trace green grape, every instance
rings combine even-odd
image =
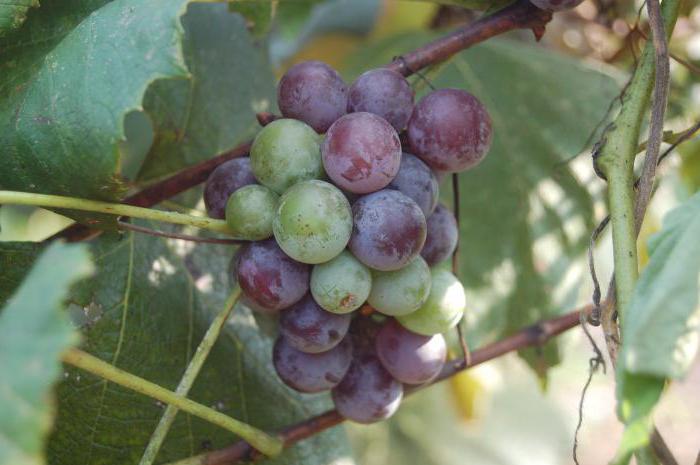
[[[286,254],[299,262],[311,264],[323,263],[330,260],[342,252],[348,243],[352,230],[352,213],[349,203],[341,191],[327,182],[316,180],[299,182],[282,195],[273,223],[273,230],[276,241]]]
[[[372,286],[372,277],[370,271],[348,251],[344,251],[339,255],[327,262],[314,266],[311,276],[310,288],[314,299],[322,308],[330,312],[341,314],[351,312],[358,308],[366,301]]]
[[[225,218],[232,232],[236,237],[246,240],[263,240],[272,236],[272,224],[279,200],[279,196],[267,187],[260,185],[247,185],[234,192],[229,198],[226,205]]]
[[[418,256],[407,266],[398,270],[384,272],[376,270],[373,274],[373,280],[372,289],[367,302],[379,312],[392,316],[401,316],[416,312],[425,302],[429,295],[431,287],[431,276],[430,269],[424,259]]]
[[[406,328],[418,334],[431,335],[445,332],[457,325],[465,310],[466,300],[463,286],[457,278],[449,271],[437,269],[432,271],[432,284],[430,293],[425,303],[416,311],[410,314],[397,317],[398,321]]]
[[[290,119],[279,119],[269,124],[260,131],[254,141],[250,152],[251,168],[257,180],[280,195],[297,182],[320,178],[324,175],[320,151],[320,136],[309,126],[301,121]]]

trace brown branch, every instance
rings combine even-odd
[[[172,232],[161,231],[121,221],[118,221],[118,225],[119,229],[127,230],[154,236],[186,241],[192,242],[213,244],[234,245],[243,244],[247,242],[242,240],[219,238],[215,238],[194,236]]]
[[[582,313],[587,316],[592,310],[593,306],[588,305],[567,314],[543,321],[522,330],[500,341],[490,344],[472,352],[469,364],[461,356],[448,361],[439,376],[429,385],[416,386],[407,391],[406,395],[421,390],[426,387],[449,378],[466,369],[499,357],[508,353],[530,347],[540,346],[549,340],[570,329],[579,325]],[[278,433],[284,442],[286,448],[302,440],[317,434],[345,421],[336,410],[331,410],[283,429]],[[262,454],[257,451],[244,441],[238,441],[230,446],[204,454],[196,462],[201,465],[219,465],[230,464],[245,461],[254,461],[263,458]]]
[[[387,67],[406,76],[410,75],[423,68],[446,60],[455,54],[471,46],[503,33],[519,29],[532,29],[538,39],[543,35],[545,26],[551,19],[552,13],[539,9],[527,0],[518,0],[518,1],[494,14],[482,18],[424,46],[398,57]]]

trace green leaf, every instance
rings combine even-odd
[[[224,4],[195,4],[188,9],[189,0],[158,0],[146,3],[138,0],[119,0],[106,4],[104,0],[68,0],[48,3],[31,16],[23,28],[0,40],[0,49],[9,50],[0,57],[0,146],[8,148],[0,159],[0,187],[112,201],[120,199],[131,182],[163,175],[228,150],[252,135],[256,128],[255,111],[270,109],[274,89],[272,75],[264,57],[265,50],[254,48],[241,17],[227,12]],[[114,227],[113,218],[70,212],[71,217],[82,220],[96,218]]]
[[[611,77],[544,48],[506,39],[494,39],[456,55],[446,64],[424,73],[436,88],[452,87],[465,89],[478,97],[487,108],[493,120],[493,145],[484,162],[472,170],[460,175],[461,195],[460,277],[467,288],[470,345],[477,346],[575,306],[580,282],[575,276],[564,287],[564,279],[577,256],[585,250],[593,223],[592,201],[584,183],[575,176],[566,161],[583,150],[589,136],[603,117],[611,99],[617,94],[618,87]],[[348,63],[348,77],[353,77],[366,69],[388,62],[395,56],[435,37],[411,34],[398,36],[366,48]],[[539,372],[558,360],[555,342],[538,350],[530,349],[522,353]],[[445,179],[441,185],[443,202],[451,204],[450,179]],[[415,76],[412,81],[425,92],[425,83]]]
[[[60,371],[59,357],[64,350],[78,342],[78,335],[61,308],[69,285],[77,279],[86,276],[91,269],[87,248],[81,245],[64,245],[56,242],[45,250],[25,280],[0,314],[0,365],[4,374],[0,378],[0,463],[16,465],[39,465],[44,463],[44,440],[51,427],[55,409],[49,390],[59,377]]]
[[[0,242],[0,270],[3,270],[0,274],[0,308],[4,307],[7,301],[19,286],[42,249],[41,245],[35,243],[21,242]]]
[[[194,247],[177,242],[170,247],[169,241],[148,236],[129,234],[121,236],[108,234],[95,241],[94,254],[98,271],[95,277],[78,285],[71,297],[72,304],[90,314],[82,328],[85,350],[116,366],[170,389],[175,388],[213,315],[220,309],[230,289],[226,270],[233,251],[231,247],[206,245]],[[329,407],[327,396],[301,396],[280,384],[271,365],[271,341],[261,333],[248,310],[239,306],[210,355],[188,397],[270,432]],[[137,463],[164,409],[153,400],[70,368],[69,375],[58,388],[59,406],[57,425],[49,443],[51,463],[91,463],[129,465]],[[158,456],[157,463],[176,460],[214,448],[224,447],[236,439],[229,432],[180,412]],[[319,436],[287,451],[280,458],[268,463],[320,465],[348,452],[342,436],[337,430]]]
[[[682,378],[697,355],[700,338],[700,308],[698,304],[700,268],[700,192],[666,215],[661,231],[653,236],[648,243],[650,259],[639,279],[622,327],[623,349],[621,355],[621,362],[627,372],[655,376],[661,378]]]
[[[247,29],[252,33],[254,37],[260,38],[264,36],[269,32],[276,14],[277,6],[276,2],[269,0],[233,0],[228,3],[229,10],[241,14],[246,20]]]
[[[182,21],[185,31],[183,42],[186,63],[192,74],[192,78],[156,82],[147,92],[144,106],[154,127],[156,138],[139,176],[141,181],[164,175],[224,152],[253,137],[260,127],[254,113],[262,111],[273,111],[276,107],[274,77],[266,58],[266,49],[254,47],[242,16],[228,12],[226,4],[202,4],[192,3]]]
[[[26,19],[29,8],[35,8],[39,6],[39,0],[12,0],[11,2],[0,4],[0,37],[15,29],[19,28]]]

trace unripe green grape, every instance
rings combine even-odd
[[[366,301],[372,286],[372,273],[348,251],[344,251],[339,255],[327,262],[314,266],[312,271],[310,288],[315,301],[324,309],[330,312],[341,314],[351,312],[358,308]]]
[[[247,185],[234,192],[227,201],[225,214],[226,220],[234,236],[246,240],[263,240],[272,236],[272,224],[280,197],[267,187],[259,185]]]
[[[260,131],[254,141],[250,152],[251,168],[257,180],[280,195],[297,182],[322,177],[324,173],[322,165],[320,150],[320,137],[311,127],[301,121],[290,119],[279,119],[269,124]]]
[[[340,190],[327,182],[316,180],[299,182],[282,195],[273,223],[273,230],[276,241],[286,254],[299,262],[311,264],[323,263],[332,259],[344,250],[349,240],[352,230],[352,215],[350,204]]]
[[[395,316],[407,315],[418,310],[427,301],[431,287],[431,274],[430,269],[424,259],[418,256],[407,266],[398,270],[384,272],[374,270],[372,288],[367,302],[376,310],[386,315]]]
[[[437,269],[432,271],[432,284],[430,293],[425,303],[416,311],[408,315],[397,317],[398,322],[406,328],[418,334],[429,335],[443,333],[457,325],[462,316],[465,309],[466,301],[464,289],[461,283],[453,274],[446,270]]]

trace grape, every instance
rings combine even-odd
[[[272,223],[279,199],[278,195],[266,187],[259,185],[249,185],[235,191],[229,199],[226,206],[226,220],[234,236],[246,240],[259,240],[266,239],[272,236]]]
[[[416,202],[423,212],[427,219],[432,213],[437,205],[439,189],[437,177],[428,166],[417,157],[411,154],[404,152],[402,156],[399,170],[396,176],[388,186],[388,188],[397,190],[410,198]]]
[[[303,121],[312,127],[319,133],[323,133],[339,118],[346,113],[347,99],[347,89],[346,85],[338,73],[328,65],[319,61],[305,61],[291,67],[280,80],[278,87],[278,105],[283,116]]]
[[[336,121],[329,129],[321,148],[323,164],[326,172],[336,185],[350,192],[363,194],[376,191],[388,185],[398,172],[401,158],[401,147],[398,135],[392,126],[385,120],[371,113],[361,112],[346,115]]]
[[[421,255],[431,267],[434,265],[445,260],[451,256],[457,245],[459,232],[456,220],[452,212],[443,205],[439,204],[432,215],[427,219],[427,237]]]
[[[252,170],[259,182],[279,194],[283,193],[290,187],[300,181],[319,178],[323,176],[323,169],[320,154],[319,137],[312,128],[300,121],[289,119],[280,119],[274,121],[263,128],[256,137],[251,148],[250,157]]]
[[[366,301],[372,286],[372,277],[370,271],[348,251],[343,251],[340,255],[325,263],[314,266],[312,270],[310,288],[315,301],[324,309],[330,312],[342,314],[351,312],[358,308]]]
[[[242,291],[248,299],[258,306],[274,312],[290,306],[302,298],[309,291],[309,283],[310,267],[292,259],[283,252],[273,239],[250,243],[243,247],[239,253],[234,257],[235,262],[233,268]]]
[[[347,107],[348,113],[355,112],[367,112],[375,114],[385,119],[398,131],[404,130],[412,112],[414,93],[408,82],[400,73],[384,68],[380,68],[365,72],[351,85],[348,91],[348,103]]]
[[[292,347],[284,337],[279,337],[275,343],[273,350],[273,365],[280,379],[291,388],[301,392],[313,393],[331,389],[341,381],[347,372],[352,360],[352,344],[348,337],[331,350],[316,354],[302,352]]]
[[[252,171],[249,157],[240,157],[225,162],[218,166],[209,176],[206,182],[204,190],[204,200],[207,212],[211,218],[221,219],[225,219],[225,210],[227,201],[232,193],[244,186],[257,183]]]
[[[358,354],[357,350],[354,358],[344,378],[332,391],[332,398],[337,411],[345,418],[360,423],[370,423],[385,419],[393,415],[398,408],[403,395],[403,385],[391,376],[374,353],[365,351]]]
[[[308,353],[319,353],[329,350],[338,344],[348,331],[351,319],[351,315],[340,315],[329,312],[321,308],[310,295],[307,296],[281,313],[279,323],[280,332],[291,346],[298,350]]]
[[[303,263],[315,264],[326,262],[341,253],[347,244],[352,230],[352,212],[349,204],[342,192],[332,185],[324,181],[312,180],[298,183],[287,191],[281,198],[273,224],[274,235],[279,245],[289,256]]]
[[[419,309],[427,299],[431,288],[431,276],[429,267],[419,255],[410,264],[399,270],[383,272],[378,270],[373,273],[373,283],[368,302],[376,310],[387,315],[395,316],[409,314]]]
[[[584,0],[530,0],[535,6],[541,9],[551,11],[559,11],[573,8],[579,5]]]
[[[349,244],[349,248],[356,257],[366,265],[377,270],[386,271],[396,270],[405,266],[418,255],[424,243],[426,236],[426,223],[423,213],[416,203],[408,197],[397,191],[388,189],[364,196],[355,202],[352,208],[354,220],[354,226]]]
[[[415,108],[407,127],[407,133],[410,146],[414,154],[419,157],[435,170],[455,172],[463,171],[476,165],[484,158],[490,146],[492,134],[491,120],[485,108],[473,95],[458,89],[439,89],[422,98]]]
[[[420,335],[406,329],[391,318],[383,325],[376,338],[376,348],[377,354],[382,364],[393,377],[406,384],[422,384],[431,381],[440,373],[445,361],[447,350],[445,338],[439,334],[431,336]]]
[[[416,311],[407,315],[396,317],[400,324],[417,334],[431,335],[445,332],[457,325],[463,314],[466,303],[464,288],[458,279],[448,271],[435,268],[432,272],[432,284],[430,293],[425,303]]]

